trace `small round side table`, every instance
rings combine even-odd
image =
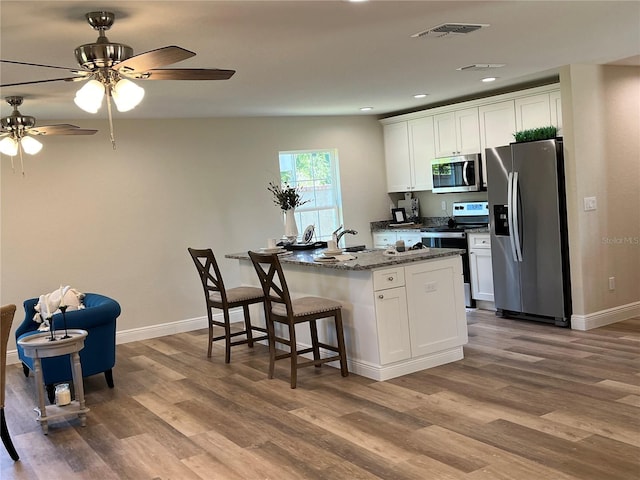
[[[47,332],[31,335],[18,339],[18,343],[24,350],[25,355],[34,359],[35,379],[37,386],[39,407],[35,409],[44,434],[48,434],[48,420],[66,415],[78,415],[82,426],[86,426],[86,414],[89,410],[85,406],[82,371],[78,352],[84,348],[84,342],[88,332],[80,329],[71,329],[67,331],[68,338],[62,338],[63,331],[54,332],[55,341],[51,341],[51,334]],[[71,368],[75,394],[75,400],[64,406],[51,405],[45,407],[45,395],[41,359],[58,356],[70,354]]]

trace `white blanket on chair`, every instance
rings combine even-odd
[[[75,289],[67,285],[47,294],[40,295],[39,300],[35,307],[36,313],[33,320],[41,325],[37,330],[44,331],[49,331],[49,320],[53,315],[61,312],[60,305],[66,305],[68,311],[83,309],[82,299],[84,298],[84,294]]]

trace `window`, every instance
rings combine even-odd
[[[310,225],[315,225],[316,240],[330,240],[332,234],[342,223],[342,210],[337,150],[306,150],[304,151],[288,151],[279,153],[281,184],[287,183],[291,186],[297,187],[304,200],[309,201],[296,209],[296,220],[300,231]]]

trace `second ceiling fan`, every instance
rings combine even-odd
[[[111,28],[115,20],[115,13],[103,11],[95,11],[85,14],[87,22],[99,35],[95,42],[82,45],[74,50],[75,57],[81,68],[77,69],[9,60],[0,60],[5,63],[51,68],[65,70],[74,76],[5,84],[0,87],[6,87],[60,81],[76,82],[77,81],[88,81],[76,94],[75,103],[84,110],[91,113],[96,113],[102,104],[103,99],[106,94],[111,132],[111,140],[115,149],[111,116],[111,97],[119,111],[128,111],[138,105],[144,96],[144,90],[130,80],[225,80],[234,75],[235,70],[195,68],[159,68],[194,57],[196,53],[174,45],[160,48],[136,55],[131,47],[124,44],[111,42],[104,33]]]

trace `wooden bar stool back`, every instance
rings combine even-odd
[[[231,351],[231,346],[246,344],[252,349],[254,342],[268,339],[267,328],[251,325],[249,305],[256,304],[264,304],[262,288],[243,286],[226,289],[212,249],[199,249],[187,248],[198,271],[204,292],[208,318],[209,340],[207,357],[211,357],[213,341],[225,340],[225,363],[230,363]],[[231,332],[230,309],[242,306],[244,317],[244,330]],[[224,328],[224,335],[214,337],[213,330],[214,325]],[[213,309],[223,310],[223,321],[215,320]],[[254,338],[253,331],[263,334]],[[236,339],[240,336],[245,336],[241,339]]]
[[[297,369],[313,365],[320,368],[323,363],[339,361],[342,377],[348,376],[348,370],[341,311],[342,307],[341,303],[327,298],[319,297],[307,297],[297,298],[292,300],[278,256],[274,254],[263,254],[249,251],[249,255],[253,263],[264,292],[267,316],[267,323],[269,334],[269,343],[270,359],[268,376],[273,379],[275,360],[290,358],[290,365],[291,371],[290,378],[291,388],[296,388],[297,380]],[[336,339],[337,346],[318,341],[317,319],[334,317]],[[312,346],[301,350],[297,349],[295,326],[301,323],[309,323]],[[283,324],[288,334],[288,339],[276,334],[275,323]],[[289,352],[276,355],[276,342],[289,346]],[[313,360],[301,361],[297,357],[306,353],[313,353]],[[320,348],[327,350],[336,354],[324,358],[320,357]]]
[[[8,340],[17,305],[11,304],[0,306],[0,363],[1,367],[0,376],[0,434],[4,445],[11,458],[15,461],[19,460],[19,456],[13,444],[7,427],[4,410],[5,400],[6,366],[6,357]]]

